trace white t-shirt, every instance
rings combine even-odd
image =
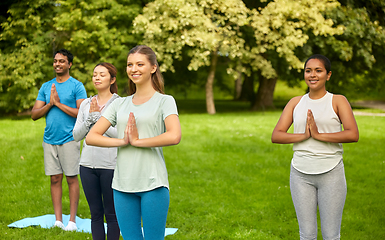
[[[113,189],[124,192],[140,192],[152,190],[159,187],[169,187],[167,171],[162,149],[162,147],[146,148],[135,147],[129,145],[118,148],[118,156],[112,186]],[[140,105],[136,105],[132,103],[132,96],[114,100],[102,115],[110,122],[112,126],[116,125],[118,133],[118,138],[123,138],[128,119],[130,112],[134,114],[140,139],[158,136],[166,131],[164,121],[167,116],[174,114],[178,115],[176,103],[172,96],[155,92],[151,99]]]
[[[292,164],[294,168],[301,172],[308,174],[318,174],[326,172],[334,168],[342,159],[343,148],[341,143],[332,143],[319,141],[312,138],[306,139],[308,140],[293,144],[294,156],[293,154]],[[342,131],[341,122],[334,110],[332,104],[333,94],[327,92],[322,98],[314,100],[310,98],[308,94],[304,95],[294,109],[293,114],[294,133],[304,133],[306,125],[308,109],[311,109],[319,132],[322,133],[333,133]]]

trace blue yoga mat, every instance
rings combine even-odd
[[[45,215],[31,218],[25,218],[21,220],[15,222],[8,225],[8,227],[23,228],[30,226],[39,226],[43,228],[49,228],[53,227],[56,220],[55,215],[53,214],[49,214]],[[76,216],[76,220],[77,230],[78,232],[82,232],[91,233],[91,220],[89,219],[83,219]],[[176,228],[166,228],[165,235],[165,236],[174,234],[178,229]],[[66,227],[69,221],[70,215],[64,215],[63,213],[62,217],[63,223]],[[105,228],[107,231],[107,226],[105,222]]]

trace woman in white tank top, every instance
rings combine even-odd
[[[312,55],[305,63],[304,74],[305,81],[309,88],[309,93],[292,98],[285,107],[279,120],[273,131],[271,139],[273,143],[288,144],[293,143],[294,152],[291,165],[290,182],[291,193],[297,216],[301,240],[317,238],[317,205],[320,213],[321,225],[323,239],[340,239],[340,229],[343,209],[346,197],[346,183],[342,155],[342,143],[357,142],[359,137],[358,128],[350,104],[344,96],[330,94],[326,89],[325,84],[331,77],[331,65],[329,59],[322,55]],[[293,123],[295,132],[288,134],[288,130]]]

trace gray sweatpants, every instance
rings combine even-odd
[[[344,207],[347,191],[345,175],[342,159],[339,164],[329,172],[314,175],[301,173],[291,166],[290,181],[290,185],[291,193],[299,225],[300,236],[300,240],[312,240],[317,239],[317,206],[318,204],[320,214],[322,235],[324,240],[335,240],[340,239],[340,233],[343,209]]]

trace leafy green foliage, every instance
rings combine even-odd
[[[54,18],[57,35],[59,39],[59,45],[74,52],[77,58],[72,74],[84,83],[89,93],[93,90],[91,79],[93,69],[97,62],[108,61],[114,64],[119,70],[121,79],[125,76],[124,72],[126,59],[128,51],[135,43],[136,39],[131,33],[132,29],[130,24],[136,15],[141,11],[141,7],[137,4],[129,3],[132,1],[124,1],[120,3],[117,1],[83,1],[79,2],[75,0],[71,1],[61,1],[60,4],[63,9],[60,15]],[[64,39],[60,39],[63,35]]]
[[[9,10],[10,17],[1,25],[3,29],[0,35],[0,40],[3,47],[0,52],[0,86],[1,98],[0,111],[4,112],[22,111],[32,107],[37,95],[37,91],[43,82],[50,80],[53,76],[52,63],[52,53],[61,48],[66,48],[74,54],[74,63],[70,73],[74,77],[84,83],[89,94],[95,93],[91,80],[93,68],[98,63],[104,61],[112,62],[118,69],[118,86],[126,86],[125,63],[128,50],[135,45],[139,37],[132,34],[132,21],[142,8],[143,1],[118,0],[108,1],[103,0],[87,1],[38,0],[33,2],[21,1],[12,5]]]
[[[241,61],[245,64],[251,65],[254,70],[260,70],[265,77],[276,77],[276,72],[269,59],[264,58],[266,53],[269,49],[277,52],[279,57],[284,57],[291,67],[298,69],[302,67],[301,61],[295,56],[295,48],[304,45],[310,37],[305,32],[310,29],[315,35],[329,36],[343,33],[343,26],[334,26],[331,19],[324,18],[322,12],[336,7],[340,4],[336,1],[325,0],[321,1],[310,0],[292,1],[275,0],[269,3],[263,8],[249,10],[241,0],[221,1],[200,1],[196,0],[182,1],[176,0],[172,1],[156,0],[145,7],[142,14],[137,17],[134,22],[136,32],[143,34],[144,43],[153,47],[157,52],[163,64],[161,69],[173,71],[173,60],[182,58],[182,50],[188,47],[188,56],[191,57],[189,69],[196,70],[200,67],[210,65],[211,51],[219,51],[222,56],[226,56],[236,62]],[[240,70],[245,73],[249,73],[242,65],[236,64],[234,66],[230,65],[228,73],[235,73]],[[245,42],[244,28],[249,28],[254,35]]]
[[[298,69],[302,69],[302,62],[296,55],[294,50],[299,47],[302,47],[309,39],[307,32],[311,31],[314,35],[331,36],[342,33],[344,29],[343,26],[335,26],[333,22],[330,18],[325,18],[322,13],[338,6],[339,2],[326,0],[322,1],[310,0],[293,1],[277,0],[269,3],[264,8],[252,10],[250,25],[254,33],[254,42],[249,52],[246,52],[246,59],[251,62],[251,67],[255,70],[260,71],[262,75],[267,78],[273,78],[277,76],[276,67],[272,63],[276,57],[285,59],[290,68]],[[277,55],[272,55],[266,54],[268,50],[273,50]]]
[[[302,65],[301,60],[296,57],[295,49],[302,46],[310,39],[306,31],[311,31],[314,35],[329,36],[343,33],[343,26],[335,26],[332,20],[324,17],[322,12],[336,7],[340,4],[335,0],[305,0],[297,1],[275,0],[257,8],[249,9],[242,0],[209,0],[168,1],[162,0],[156,0],[143,8],[143,14],[138,15],[134,22],[136,33],[143,34],[143,43],[152,47],[157,52],[162,64],[160,69],[174,71],[174,60],[180,60],[186,54],[189,59],[188,69],[195,71],[204,66],[216,67],[216,54],[228,59],[226,73],[235,79],[242,73],[250,76],[254,72],[258,72],[263,78],[270,79],[278,77],[277,69],[281,66],[276,59],[281,59],[288,68],[301,69]],[[210,83],[210,78],[215,70],[211,68],[207,78],[206,91],[207,100],[212,97]],[[214,112],[207,107],[210,114]],[[208,106],[212,104],[208,100]],[[270,93],[272,100],[273,92]]]
[[[381,20],[373,18],[368,9],[364,8],[358,8],[351,4],[340,6],[324,13],[328,18],[332,19],[335,24],[343,25],[345,29],[343,33],[337,36],[327,37],[310,34],[311,37],[304,47],[297,50],[296,54],[300,59],[304,60],[313,53],[320,53],[328,56],[332,63],[332,78],[327,87],[330,92],[346,94],[348,97],[365,98],[368,94],[374,97],[371,93],[378,92],[377,96],[383,95],[385,88],[385,78],[382,73],[383,69],[385,54],[385,30]],[[302,78],[302,76],[292,73],[294,77]],[[379,9],[381,5],[376,5]]]
[[[182,58],[182,51],[186,50],[188,55],[191,59],[187,69],[192,70],[196,70],[201,67],[210,65],[211,55],[212,51],[218,51],[222,54],[232,58],[239,57],[239,49],[243,47],[244,41],[242,37],[239,33],[239,27],[247,24],[247,16],[248,10],[242,1],[236,0],[217,0],[203,1],[189,0],[185,1],[175,0],[156,0],[145,7],[142,14],[137,17],[134,22],[135,32],[143,35],[143,43],[152,47],[157,53],[159,58],[162,63],[161,67],[162,71],[169,70],[174,71],[173,60]]]
[[[385,96],[385,76],[382,72],[385,61],[385,3],[380,0],[348,0],[263,0],[259,1],[245,0],[154,0],[96,0],[92,1],[62,0],[11,1],[5,0],[0,3],[9,12],[1,11],[0,50],[0,112],[20,112],[31,108],[41,84],[54,76],[52,69],[52,53],[59,48],[67,48],[75,55],[74,64],[70,74],[84,83],[89,94],[96,94],[91,82],[92,68],[100,61],[112,62],[118,69],[118,82],[120,93],[124,95],[127,84],[125,69],[125,63],[128,50],[140,42],[147,44],[157,52],[162,71],[166,71],[166,87],[172,86],[185,92],[193,85],[204,89],[204,80],[209,73],[213,52],[219,53],[219,65],[216,76],[216,84],[227,91],[231,88],[233,79],[246,80],[256,82],[244,86],[251,86],[252,97],[256,87],[264,86],[256,81],[264,80],[287,80],[290,86],[298,85],[298,81],[302,79],[301,69],[303,61],[313,53],[321,53],[332,59],[333,75],[328,87],[330,91],[356,97]]]
[[[37,95],[37,88],[44,80],[49,72],[47,68],[51,63],[52,59],[47,59],[46,55],[52,51],[47,50],[47,45],[49,46],[50,31],[52,24],[48,22],[42,27],[44,17],[48,18],[54,14],[54,8],[50,0],[43,0],[39,1],[35,1],[28,6],[23,3],[16,3],[9,11],[10,16],[7,21],[2,23],[3,30],[0,35],[0,40],[8,44],[0,52],[0,111],[19,111],[30,108],[32,106]]]

